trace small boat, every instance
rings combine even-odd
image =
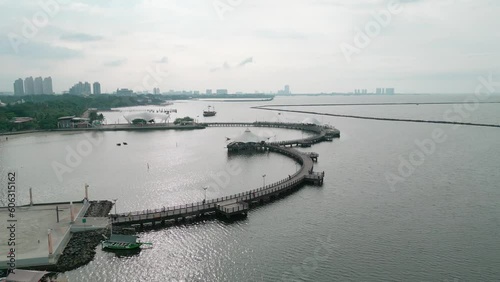
[[[123,145],[128,145],[127,142],[123,142]]]
[[[121,143],[118,143],[115,145],[120,146],[121,146]]]
[[[137,240],[138,238],[137,236],[131,235],[111,234],[110,238],[105,240],[106,241],[102,241],[101,246],[102,244],[102,249],[113,250],[131,250],[138,249],[143,245],[147,245],[152,246],[152,243],[141,242]]]
[[[216,114],[215,108],[211,106],[208,106],[208,109],[203,111],[203,116],[206,117],[215,116]]]

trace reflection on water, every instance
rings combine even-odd
[[[498,164],[500,131],[496,129],[465,127],[454,128],[444,125],[422,124],[370,121],[328,117],[317,118],[336,126],[341,132],[342,138],[299,150],[319,152],[319,159],[314,169],[326,173],[323,187],[306,186],[287,197],[249,211],[247,219],[229,224],[216,220],[209,220],[139,233],[141,240],[153,243],[153,248],[132,256],[121,257],[97,250],[96,258],[88,265],[65,274],[73,281],[274,281],[291,277],[304,281],[496,281],[500,275],[500,245],[498,240],[500,205]],[[82,138],[80,134],[52,133],[13,137],[8,143],[0,142],[0,164],[18,167],[20,174],[20,198],[26,203],[28,186],[33,186],[36,201],[80,199],[83,195],[83,183],[89,183],[91,199],[117,199],[117,212],[158,207],[195,201],[203,199],[203,187],[210,183],[216,183],[218,188],[207,192],[207,198],[241,192],[262,185],[262,174],[267,174],[266,182],[276,181],[296,170],[294,161],[277,154],[227,155],[225,136],[238,136],[245,128],[211,128],[196,131],[124,132],[104,132],[102,143],[59,183],[50,166],[52,161],[64,161],[66,146],[75,147]],[[392,191],[386,179],[386,173],[398,169],[400,158],[415,150],[415,140],[427,139],[436,127],[442,128],[449,138]],[[218,103],[216,121],[243,120],[247,121],[284,119],[299,121],[307,118],[305,114],[285,114],[278,116],[275,112],[250,109],[249,106],[264,103]],[[272,104],[346,102],[397,101],[460,100],[464,97],[422,96],[396,97],[298,97],[276,98]],[[176,104],[180,116],[199,114],[207,106],[206,102],[195,101]],[[277,138],[300,138],[301,132],[276,130]],[[436,108],[419,105],[419,118],[435,115]],[[241,172],[218,185],[224,181],[228,166],[240,167]],[[388,117],[395,108],[391,107],[380,108]],[[495,113],[486,109],[485,114],[499,118],[498,106]],[[479,110],[471,118],[485,120]],[[128,146],[116,147],[116,143],[126,141]]]

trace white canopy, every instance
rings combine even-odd
[[[322,123],[318,120],[314,118],[313,118],[310,117],[305,119],[301,122],[304,124],[310,124],[321,125]]]
[[[247,128],[240,136],[236,137],[231,139],[232,142],[241,143],[259,143],[263,141],[265,141],[269,138],[259,136],[253,133]]]
[[[126,122],[132,123],[132,121],[138,119],[142,119],[147,121],[156,120],[160,120],[160,122],[164,122],[168,120],[169,119],[169,115],[165,113],[157,113],[143,112],[139,112],[137,113],[133,113],[128,115],[124,115],[124,118],[128,121]]]

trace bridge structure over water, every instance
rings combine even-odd
[[[308,124],[259,122],[249,123],[230,123],[204,123],[203,125],[209,127],[232,127],[236,126],[243,127],[269,127],[295,129],[313,132],[313,136],[295,140],[255,144],[255,150],[265,150],[278,153],[292,158],[302,166],[293,174],[277,182],[243,192],[201,202],[197,202],[183,205],[144,210],[110,215],[114,225],[139,225],[150,224],[154,226],[158,224],[165,224],[165,221],[181,221],[190,217],[196,217],[209,214],[214,214],[225,219],[230,219],[237,217],[246,216],[251,206],[271,201],[289,194],[305,184],[322,185],[325,172],[314,172],[314,163],[319,155],[315,153],[305,153],[291,147],[295,145],[316,143],[340,136],[340,132],[333,127]]]

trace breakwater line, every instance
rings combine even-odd
[[[479,101],[475,102],[465,102],[460,102],[392,102],[370,103],[333,103],[311,104],[278,104],[258,106],[252,107],[253,108],[277,107],[303,106],[311,107],[332,106],[389,106],[412,105],[453,105],[476,104],[500,104],[500,101],[493,101],[489,102],[483,101],[484,102]]]
[[[256,109],[273,111],[299,113],[319,115],[328,116],[348,118],[362,119],[371,120],[385,121],[400,122],[428,123],[438,124],[459,125],[486,127],[500,128],[500,125],[494,124],[471,123],[465,122],[460,122],[437,120],[423,120],[415,119],[393,118],[378,117],[368,116],[350,115],[340,114],[334,114],[318,112],[310,111],[297,110],[283,109],[269,108],[269,106],[260,106],[252,108]]]

